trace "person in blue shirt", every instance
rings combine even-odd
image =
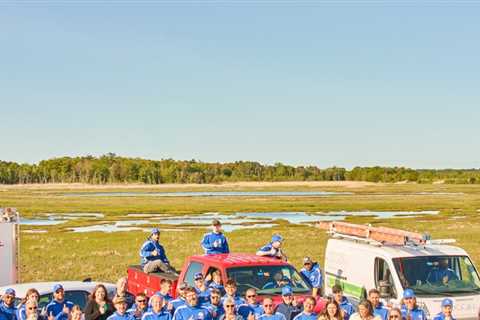
[[[284,315],[280,313],[275,313],[274,310],[274,306],[272,298],[267,297],[266,299],[265,297],[262,304],[264,312],[258,319],[259,320],[286,320]]]
[[[16,293],[14,289],[10,288],[6,289],[2,297],[2,301],[0,303],[0,320],[16,320],[17,318],[17,310],[15,306],[15,301]]]
[[[272,236],[271,242],[262,247],[257,251],[256,255],[280,259],[286,261],[287,261],[287,259],[286,255],[282,252],[281,248],[283,240],[283,238],[279,235],[276,235]]]
[[[431,283],[442,284],[446,285],[450,280],[458,280],[458,277],[455,272],[451,269],[449,267],[447,258],[442,258],[437,262],[437,266],[433,268],[427,277],[427,281]]]
[[[176,299],[172,300],[168,303],[167,308],[172,314],[173,315],[176,309],[186,305],[186,290],[189,288],[187,282],[183,282],[178,285],[178,296]]]
[[[434,320],[455,320],[452,313],[453,311],[453,301],[448,298],[444,298],[441,303],[441,307],[442,311],[436,315],[433,319]]]
[[[107,320],[134,320],[134,317],[127,312],[127,300],[123,297],[119,296],[114,298],[113,302],[116,310],[112,315],[107,318]]]
[[[388,320],[388,308],[386,308],[380,300],[380,293],[376,288],[369,290],[368,295],[368,299],[372,305],[373,309],[374,315],[379,317],[382,320]]]
[[[281,292],[282,294],[282,303],[278,304],[275,310],[277,313],[281,313],[285,316],[286,320],[291,320],[302,312],[301,305],[297,302],[296,298],[293,294],[293,290],[291,286],[288,285],[283,287]]]
[[[335,300],[343,312],[344,318],[344,320],[348,320],[353,313],[355,313],[355,309],[354,307],[343,294],[343,290],[341,286],[339,285],[334,285],[332,288],[332,292]]]
[[[253,314],[256,320],[257,319],[263,314],[263,309],[261,305],[257,302],[257,294],[256,289],[252,288],[250,288],[246,290],[245,297],[246,302],[245,304],[241,304],[238,308],[238,314],[241,315],[244,320],[248,320],[249,314]]]
[[[280,271],[273,275],[273,281],[271,281],[265,284],[262,288],[263,289],[268,289],[281,288],[287,285],[291,285],[291,283],[289,279],[285,276],[284,277],[283,273]]]
[[[222,304],[221,303],[221,294],[220,290],[211,287],[210,292],[210,301],[206,303],[203,304],[202,307],[206,308],[210,313],[213,320],[218,320],[225,312],[225,311]]]
[[[65,295],[63,286],[60,284],[56,284],[53,288],[53,298],[51,302],[46,306],[46,313],[48,317],[53,316],[57,320],[68,320],[70,312],[74,305],[73,303],[64,299]]]
[[[401,305],[402,318],[408,320],[426,320],[427,318],[425,312],[419,308],[416,302],[416,298],[415,294],[413,290],[408,288],[403,292],[402,307]]]
[[[223,295],[225,294],[225,290],[223,285],[222,282],[221,272],[218,270],[216,270],[211,273],[211,280],[207,282],[207,286],[211,289],[213,288],[218,289],[221,293]]]
[[[172,316],[168,311],[163,308],[164,302],[163,298],[159,295],[154,295],[151,299],[151,304],[152,308],[151,311],[148,311],[144,313],[141,319],[142,320],[171,320]]]
[[[196,292],[194,288],[190,287],[186,289],[186,305],[182,306],[175,310],[175,312],[173,316],[173,320],[212,320],[211,315],[207,308],[202,307],[199,303],[198,297]]]
[[[210,301],[210,289],[206,286],[204,278],[202,272],[198,272],[194,274],[194,281],[195,287],[194,287],[197,293],[199,301],[201,304],[206,303]]]
[[[145,294],[143,293],[138,293],[135,298],[135,302],[131,307],[131,308],[127,310],[127,313],[131,316],[136,320],[141,320],[145,312],[147,311],[148,307],[147,298]]]
[[[26,320],[27,316],[26,315],[26,302],[30,301],[34,301],[38,303],[40,296],[39,291],[33,288],[29,288],[31,289],[28,289],[25,296],[17,307],[17,312],[16,317],[17,315],[17,320]]]
[[[205,254],[229,254],[229,249],[228,242],[225,236],[222,232],[221,223],[219,220],[215,219],[212,222],[212,228],[213,228],[212,232],[205,234],[201,243],[201,245],[205,252]]]
[[[173,298],[170,294],[171,290],[173,284],[171,280],[167,279],[162,279],[160,282],[160,291],[156,292],[156,294],[161,296],[166,303],[167,303],[174,299]]]
[[[225,288],[226,294],[222,298],[221,303],[223,304],[226,298],[232,298],[235,302],[237,309],[240,305],[245,304],[245,300],[237,294],[237,286],[235,280],[231,279],[229,279],[226,283]]]
[[[164,247],[159,243],[160,235],[160,231],[158,228],[154,228],[146,242],[142,246],[140,250],[141,261],[141,265],[145,273],[162,272],[178,275],[174,268],[170,264],[165,252]]]
[[[316,305],[316,301],[314,297],[310,296],[305,299],[303,303],[303,310],[299,315],[295,316],[293,320],[317,320],[317,315],[314,311]]]
[[[322,272],[317,262],[315,262],[309,257],[305,257],[303,260],[303,267],[300,272],[307,280],[312,287],[312,295],[315,299],[317,296],[321,296],[322,283],[323,281]]]

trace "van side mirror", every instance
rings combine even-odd
[[[392,296],[392,285],[389,281],[385,280],[381,280],[383,281],[379,281],[378,287],[377,289],[379,290],[381,299],[382,298],[391,298]]]

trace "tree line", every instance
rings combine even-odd
[[[171,159],[155,160],[122,157],[109,153],[99,157],[89,156],[55,158],[41,161],[37,164],[21,164],[14,162],[0,161],[0,184],[55,183],[82,183],[97,184],[130,183],[160,184],[167,183],[211,183],[245,181],[341,181],[345,180],[377,182],[397,182],[404,181],[426,183],[442,180],[446,183],[471,184],[480,183],[480,169],[448,169],[436,170],[414,169],[399,167],[356,167],[349,171],[344,168],[336,167],[322,169],[315,166],[291,166],[280,163],[272,165],[266,165],[250,161],[240,161],[229,163],[207,163],[194,160],[186,161],[180,161]]]

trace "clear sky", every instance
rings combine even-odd
[[[97,1],[4,1],[0,2],[0,160],[34,162],[56,156],[113,153],[154,159],[169,158],[220,162],[240,160],[252,160],[268,163],[281,162],[294,165],[342,166],[397,165],[417,168],[480,167],[480,2],[381,2],[247,1],[242,4],[232,1],[218,1],[201,4],[194,1]]]

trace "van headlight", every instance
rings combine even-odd
[[[427,306],[424,302],[418,302],[417,304],[418,308],[422,309],[424,311],[427,318],[430,318],[430,313]]]

